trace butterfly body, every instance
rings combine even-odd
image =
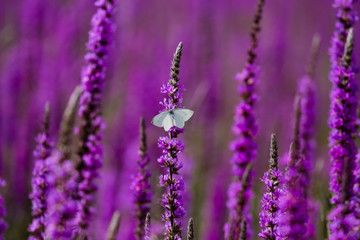
[[[171,109],[171,110],[163,112],[157,115],[153,118],[151,122],[156,126],[160,127],[164,127],[164,131],[169,131],[171,127],[175,126],[179,128],[184,128],[185,122],[190,119],[194,112],[192,110],[186,109]]]

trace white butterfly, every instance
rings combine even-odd
[[[152,119],[151,123],[158,127],[164,127],[164,130],[168,132],[171,127],[175,126],[179,128],[184,128],[185,122],[189,120],[193,114],[195,112],[194,111],[187,109],[174,109],[161,113],[157,115]]]

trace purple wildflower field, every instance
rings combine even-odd
[[[279,0],[181,0],[162,1],[118,0],[12,0],[1,2],[0,13],[0,239],[68,240],[178,240],[182,239],[231,240],[265,239],[270,240],[360,240],[360,103],[359,84],[360,32],[358,17],[360,2],[356,0],[303,0],[299,1]]]

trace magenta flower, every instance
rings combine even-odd
[[[185,214],[183,203],[182,194],[184,190],[184,182],[179,172],[182,167],[182,163],[178,160],[178,154],[184,151],[184,144],[176,137],[181,133],[183,133],[183,129],[174,126],[169,129],[167,137],[160,137],[158,141],[158,145],[162,150],[163,155],[158,159],[158,163],[164,168],[166,169],[166,173],[160,176],[160,186],[165,187],[165,192],[162,197],[161,203],[165,210],[165,212],[162,216],[162,220],[165,221],[165,226],[166,230],[165,237],[166,240],[176,240],[181,239],[182,224],[181,219]],[[179,84],[179,78],[178,78],[182,49],[182,43],[180,42],[176,50],[171,69],[171,78],[167,84],[167,85],[162,86],[161,91],[169,96],[160,103],[163,106],[162,113],[171,109],[181,108],[183,86]]]
[[[257,96],[255,92],[255,87],[258,82],[258,72],[259,68],[255,61],[257,55],[256,50],[258,43],[257,36],[260,30],[260,22],[262,15],[264,0],[260,0],[258,4],[258,8],[254,18],[254,22],[251,34],[251,47],[248,53],[248,60],[245,69],[235,77],[240,83],[238,91],[241,97],[241,100],[236,109],[234,120],[233,132],[237,138],[231,143],[230,148],[234,152],[231,161],[232,167],[233,169],[234,181],[229,188],[228,193],[228,198],[229,220],[224,227],[226,239],[239,239],[242,219],[246,215],[246,223],[251,226],[251,218],[248,204],[251,193],[251,177],[252,173],[250,173],[249,182],[245,186],[249,189],[241,189],[242,184],[241,183],[245,171],[250,164],[252,164],[257,155],[257,146],[255,139],[258,129],[254,110],[254,106],[257,100]],[[243,199],[245,200],[244,207],[240,207],[240,203],[237,200],[240,194],[240,190],[250,196]],[[248,228],[248,236],[250,239],[250,228]]]
[[[352,64],[353,40],[353,31],[351,28],[348,34],[343,57],[334,71],[334,83],[332,95],[336,101],[333,101],[331,107],[331,119],[332,135],[330,136],[332,148],[330,152],[335,160],[332,165],[330,183],[338,188],[334,189],[330,188],[333,192],[333,199],[334,207],[328,216],[330,235],[328,240],[347,239],[359,239],[360,236],[359,229],[360,224],[358,204],[358,193],[355,192],[357,184],[356,182],[358,178],[354,173],[356,174],[358,170],[355,153],[355,144],[353,138],[356,132],[355,124],[356,120],[357,102],[357,83],[354,77],[354,73]],[[334,179],[335,176],[340,177],[340,179]],[[335,175],[342,173],[340,176]]]
[[[352,0],[335,0],[334,7],[338,8],[337,20],[330,50],[330,57],[332,66],[329,77],[333,85],[330,95],[331,103],[328,123],[331,130],[329,138],[330,154],[331,158],[330,179],[330,190],[332,194],[331,203],[335,204],[339,203],[341,193],[343,184],[342,177],[344,173],[344,163],[349,159],[355,159],[356,149],[354,144],[353,137],[356,131],[355,124],[356,119],[357,99],[356,95],[357,89],[357,85],[354,79],[351,67],[345,69],[340,62],[343,55],[346,38],[349,30],[355,22],[356,16],[352,9]],[[343,81],[342,78],[349,78],[349,81]]]
[[[46,239],[55,239],[64,240],[73,238],[76,230],[75,218],[77,210],[77,202],[73,199],[72,194],[76,191],[77,185],[76,180],[77,176],[77,172],[74,168],[73,163],[69,160],[64,159],[64,154],[60,151],[56,150],[46,159],[46,163],[49,169],[49,172],[46,177],[50,189],[47,197],[47,204],[48,208],[46,218]]]
[[[138,168],[136,174],[133,178],[130,188],[134,194],[134,202],[136,206],[135,211],[135,215],[137,223],[137,227],[135,231],[135,235],[138,240],[143,240],[145,232],[144,231],[146,217],[150,210],[149,204],[151,203],[152,194],[151,193],[151,187],[149,181],[151,174],[147,167],[150,160],[147,152],[147,148],[145,127],[145,123],[144,118],[141,118],[140,129],[140,141],[139,156],[137,162]]]
[[[97,10],[91,21],[92,28],[89,33],[89,40],[87,44],[88,53],[85,55],[86,65],[83,69],[82,74],[82,85],[83,91],[80,100],[79,114],[81,118],[80,133],[80,147],[78,152],[80,159],[77,168],[79,173],[78,184],[78,196],[79,210],[77,218],[77,223],[86,236],[86,233],[94,210],[92,206],[94,199],[93,195],[97,188],[94,181],[98,176],[98,169],[102,166],[103,150],[101,143],[103,136],[103,130],[105,125],[100,113],[101,109],[102,90],[105,78],[106,62],[106,58],[108,53],[109,45],[111,41],[110,35],[113,30],[113,24],[111,19],[113,14],[114,4],[114,0],[97,0],[95,3]]]
[[[279,199],[282,194],[282,189],[280,185],[282,176],[282,172],[279,171],[278,166],[278,152],[276,139],[275,134],[272,134],[271,137],[270,159],[269,162],[270,166],[269,171],[265,173],[263,178],[261,180],[265,183],[266,187],[266,191],[263,196],[262,203],[262,210],[260,213],[260,221],[261,231],[258,237],[269,240],[274,240],[279,239],[280,235],[278,228],[279,228],[278,220],[279,210]]]
[[[36,142],[36,147],[34,152],[35,162],[32,179],[31,181],[32,185],[32,192],[29,196],[32,202],[32,216],[33,218],[28,230],[31,234],[30,239],[36,240],[36,239],[40,240],[45,239],[45,235],[46,213],[48,208],[46,198],[47,200],[49,189],[49,184],[47,180],[47,176],[49,173],[49,169],[46,160],[50,155],[53,147],[53,143],[49,136],[49,126],[50,110],[50,106],[51,105],[47,104],[45,110],[45,115],[43,125],[43,130],[37,136],[35,140]]]

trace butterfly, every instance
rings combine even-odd
[[[171,110],[164,112],[162,112],[154,117],[151,122],[153,124],[158,127],[164,127],[164,130],[168,132],[171,127],[175,126],[179,128],[184,128],[185,122],[189,120],[192,116],[194,112],[194,111],[187,109],[171,109]]]

